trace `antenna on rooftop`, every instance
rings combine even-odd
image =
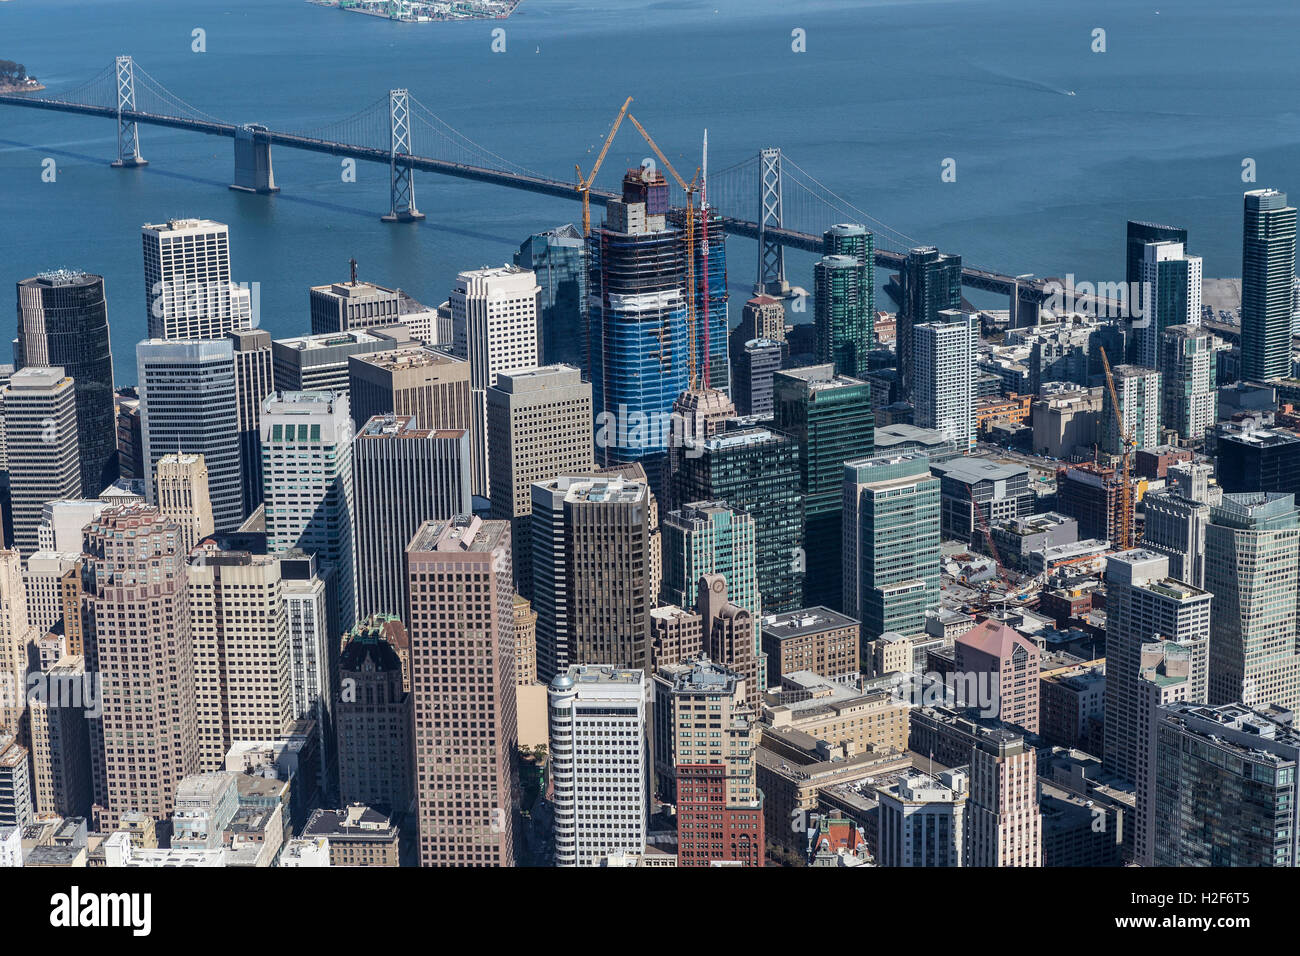
[[[349,259],[350,269],[350,284],[355,287],[357,284],[357,260],[353,257]]]

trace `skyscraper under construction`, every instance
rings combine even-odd
[[[641,462],[656,494],[662,493],[662,466],[671,432],[672,403],[688,388],[710,386],[728,392],[726,259],[721,221],[717,214],[694,211],[693,255],[688,255],[687,209],[669,209],[669,186],[662,173],[649,168],[629,170],[624,178],[622,199],[607,203],[605,223],[589,237],[589,290],[587,334],[596,421],[598,465]],[[694,350],[694,382],[690,374]],[[688,320],[694,314],[693,335]]]

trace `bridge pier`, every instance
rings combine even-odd
[[[408,91],[404,89],[390,90],[390,213],[380,218],[385,222],[414,222],[427,218],[416,208],[413,170],[410,166],[398,163],[398,156],[410,156],[412,151]]]
[[[129,55],[115,57],[115,69],[117,96],[118,142],[118,158],[111,165],[116,168],[134,168],[148,165],[147,161],[140,155],[138,129],[137,123],[132,119],[123,117],[123,112],[134,112],[136,107],[134,80],[133,58]]]
[[[237,129],[234,141],[235,180],[228,188],[237,191],[260,194],[272,194],[279,191],[274,181],[270,140],[266,135],[268,131],[266,127],[258,124],[246,124]]]
[[[779,148],[762,148],[759,155],[759,175],[758,270],[755,293],[783,297],[790,295],[790,288],[785,276],[784,261],[784,248],[779,240],[766,234],[768,227],[783,228],[781,152]]]

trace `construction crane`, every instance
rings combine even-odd
[[[968,485],[967,491],[971,504],[973,513],[988,546],[990,554],[995,562],[999,577],[1005,587],[1006,598],[1010,598],[1015,588],[1006,569],[1001,560],[999,552],[992,536],[991,531],[978,502],[975,497],[973,488]]]
[[[575,189],[582,195],[583,231],[584,238],[590,236],[591,228],[589,197],[590,190],[624,117],[628,114],[628,110],[634,99],[629,96],[616,117],[588,176],[584,178],[580,165],[575,164],[578,181]]]
[[[1132,431],[1125,428],[1111,367],[1104,349],[1100,349],[1107,385],[1118,430],[1122,443],[1122,485],[1119,496],[1120,512],[1119,545],[1125,551],[1135,546],[1132,531],[1133,515],[1132,489],[1130,478],[1130,461],[1135,442]]]
[[[688,184],[676,170],[642,124],[632,115],[628,113],[628,118],[648,144],[660,161],[685,193],[687,198],[686,215],[686,268],[689,388],[696,389],[695,336],[696,323],[695,300],[697,291],[695,281],[695,236],[694,195],[699,188],[700,174],[698,168],[694,179]],[[707,324],[708,303],[706,298],[705,304]]]

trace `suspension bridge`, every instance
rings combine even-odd
[[[462,134],[404,89],[394,89],[349,117],[308,130],[273,129],[261,124],[227,122],[187,102],[159,82],[129,56],[118,56],[111,65],[89,80],[54,92],[0,94],[0,104],[113,119],[116,123],[118,154],[113,166],[128,168],[148,165],[142,153],[139,126],[159,126],[225,137],[234,140],[234,189],[263,195],[277,192],[272,162],[272,146],[329,154],[387,165],[390,171],[390,211],[381,217],[388,222],[410,222],[426,218],[416,205],[415,172],[427,172],[577,201],[583,196],[574,183],[546,176],[499,155]],[[776,292],[786,289],[784,249],[822,251],[822,231],[836,222],[857,222],[875,233],[875,265],[890,270],[900,270],[908,249],[925,245],[873,218],[814,177],[777,148],[763,148],[755,156],[708,175],[709,206],[721,216],[725,232],[755,240],[759,247],[756,289]],[[1032,318],[1050,292],[1046,280],[963,267],[963,286],[1008,296]],[[590,200],[602,206],[620,194],[591,188]]]

